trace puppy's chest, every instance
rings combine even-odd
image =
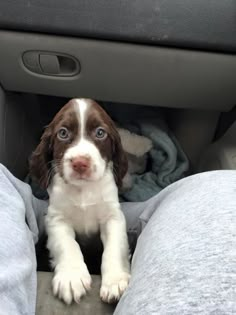
[[[98,192],[100,191],[95,189],[91,191],[74,192],[72,191],[65,193],[61,194],[57,201],[57,208],[65,221],[67,221],[74,229],[78,234],[89,234],[97,232],[99,229],[100,225],[104,223],[110,215],[111,210],[108,202],[104,201],[104,199],[101,193]]]
[[[71,225],[78,234],[88,234],[95,233],[99,231],[100,224],[101,224],[103,220],[102,219],[104,215],[105,217],[105,212],[103,209],[102,205],[98,204],[96,205],[92,205],[84,207],[76,206],[72,206],[72,205],[63,211],[64,217],[67,222]]]
[[[51,217],[55,219],[64,220],[73,227],[76,232],[82,234],[90,234],[98,231],[101,224],[106,223],[111,216],[115,215],[119,207],[118,193],[112,173],[108,170],[104,176],[100,181],[88,182],[83,183],[80,187],[66,184],[62,178],[58,175],[55,176],[53,183],[48,190],[50,198],[49,214],[49,218]]]

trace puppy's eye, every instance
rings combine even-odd
[[[95,132],[95,135],[97,139],[105,139],[107,137],[107,133],[103,128],[99,127],[98,127]]]
[[[61,128],[60,128],[57,134],[58,139],[63,141],[68,140],[70,135],[68,129],[64,127],[63,127]]]

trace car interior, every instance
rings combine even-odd
[[[157,119],[161,109],[168,126],[187,157],[190,165],[186,176],[205,171],[220,169],[236,169],[236,82],[235,78],[236,68],[236,22],[235,18],[236,6],[235,1],[203,0],[196,1],[146,0],[115,1],[47,0],[0,1],[0,163],[4,164],[15,176],[22,180],[27,177],[29,157],[38,143],[44,127],[48,124],[54,115],[70,98],[79,97],[91,98],[104,105],[107,111],[113,116],[121,116],[125,112],[130,122],[134,121],[135,104],[143,113],[151,108]],[[100,278],[98,269],[99,259],[90,256],[94,283],[90,294],[83,299],[79,305],[66,306],[52,295],[51,288],[52,271],[49,269],[47,253],[40,249],[37,254],[38,264],[38,289],[36,315],[59,314],[112,314],[115,306],[102,303],[99,297]]]

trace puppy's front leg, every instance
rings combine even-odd
[[[75,233],[72,227],[61,220],[54,220],[53,218],[47,217],[46,221],[48,236],[48,241],[47,246],[50,252],[52,259],[52,263],[55,268],[55,273],[52,281],[53,293],[65,302],[65,303],[70,304],[73,300],[78,303],[81,297],[86,294],[86,290],[89,290],[91,285],[91,277],[89,273],[79,246],[75,239]]]
[[[100,294],[102,301],[110,303],[119,300],[128,285],[130,274],[129,252],[127,235],[126,232],[126,224],[125,219],[122,212],[119,210],[116,215],[110,218],[106,223],[101,226],[101,238],[103,243],[104,249],[102,260],[102,265],[101,269],[102,273],[102,285],[100,290]]]

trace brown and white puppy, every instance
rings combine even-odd
[[[128,285],[130,274],[130,267],[128,255],[128,245],[125,219],[120,207],[118,196],[118,188],[127,170],[127,162],[125,154],[122,148],[119,135],[112,120],[96,102],[88,99],[73,99],[66,104],[57,114],[45,131],[38,146],[32,156],[30,167],[32,175],[37,178],[43,188],[48,188],[50,199],[46,223],[48,238],[47,245],[51,255],[55,272],[52,284],[54,294],[69,304],[73,301],[79,302],[80,298],[91,288],[91,278],[84,260],[79,246],[75,239],[76,234],[81,235],[90,235],[99,231],[104,249],[101,268],[102,274],[102,280],[100,295],[103,301],[108,302],[118,300]]]

